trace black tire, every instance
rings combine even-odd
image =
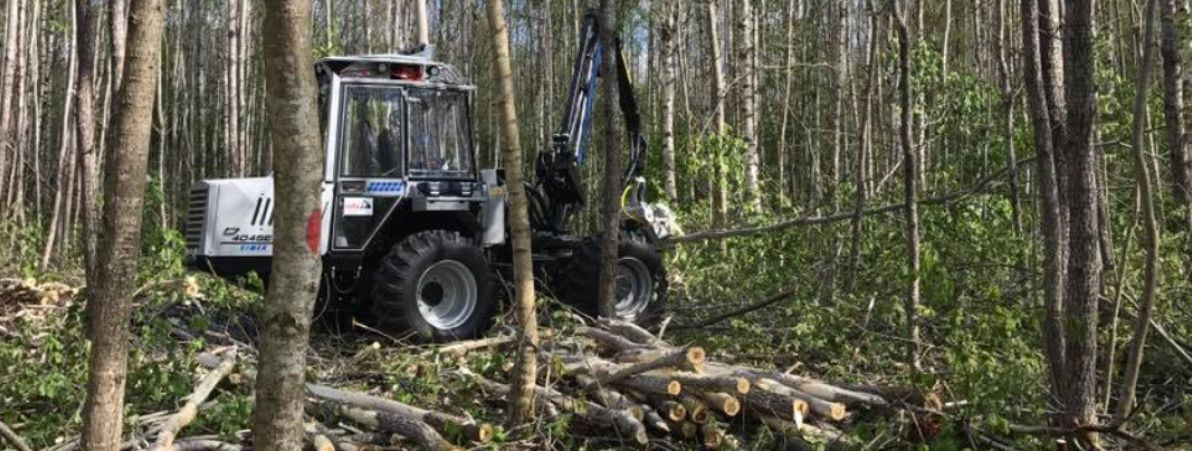
[[[601,237],[589,237],[563,267],[560,273],[554,275],[555,289],[564,302],[593,317],[599,316],[598,299],[600,269]],[[620,267],[631,259],[641,263],[649,274],[647,303],[633,314],[629,315],[619,314],[620,319],[630,320],[645,327],[654,327],[661,319],[666,298],[668,286],[665,269],[659,250],[644,237],[635,233],[623,232],[618,240],[619,270],[626,270],[630,267]],[[624,294],[618,288],[618,293],[624,300]]]
[[[492,270],[482,250],[469,239],[456,232],[441,230],[430,230],[413,234],[400,241],[380,260],[372,279],[371,310],[374,321],[384,330],[396,332],[414,332],[418,340],[443,342],[474,338],[480,335],[489,327],[496,303]],[[473,292],[475,296],[470,309],[467,294]],[[444,309],[441,314],[435,314],[440,308]]]

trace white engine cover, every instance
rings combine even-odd
[[[206,180],[197,183],[192,189],[186,227],[187,254],[191,256],[220,257],[267,257],[272,255],[273,222],[275,206],[273,181],[271,177]],[[327,252],[331,215],[329,211],[333,192],[331,183],[324,183],[322,187],[321,202],[323,212],[319,250],[321,256]]]

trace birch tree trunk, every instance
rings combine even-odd
[[[320,195],[323,164],[316,107],[316,84],[313,71],[292,69],[313,67],[311,44],[311,0],[270,0],[265,3],[264,30],[269,30],[270,36],[264,40],[264,61],[267,93],[266,104],[271,119],[269,128],[274,148],[275,222],[271,279],[263,314],[253,427],[254,448],[266,450],[293,450],[302,448],[303,434],[304,375],[311,317],[320,279],[321,263],[319,250],[322,222]]]
[[[81,171],[79,191],[87,196],[101,196],[98,152],[95,140],[94,86],[95,58],[95,31],[93,26],[99,8],[90,0],[75,0],[79,20],[78,25],[80,32],[76,34],[76,50],[78,54],[78,69],[76,73],[76,92],[77,114],[75,123],[77,156]],[[87,286],[97,286],[97,242],[100,223],[100,203],[92,201],[80,202],[82,213],[82,248],[84,268],[87,280]]]
[[[739,99],[741,104],[742,139],[745,146],[745,196],[748,203],[755,211],[760,209],[761,203],[758,182],[760,161],[757,142],[756,123],[756,99],[754,91],[756,87],[754,77],[756,50],[753,37],[754,31],[752,0],[740,0],[736,13],[739,18],[737,43],[738,63],[738,78],[741,86]]]
[[[4,46],[4,54],[0,76],[0,189],[4,188],[9,169],[9,155],[14,152],[14,134],[12,130],[13,116],[13,104],[18,53],[18,32],[21,27],[21,5],[24,0],[7,0]],[[0,211],[4,210],[4,196],[0,196]]]
[[[907,363],[917,371],[920,364],[919,335],[917,311],[920,300],[920,243],[917,204],[918,161],[911,138],[912,116],[912,101],[910,55],[910,34],[905,20],[897,5],[893,5],[899,43],[899,81],[900,123],[899,138],[903,152],[905,219],[907,223],[908,268],[909,278],[904,304],[904,312],[907,331]]]
[[[675,166],[675,125],[674,125],[677,65],[675,36],[677,31],[680,4],[674,0],[663,1],[660,7],[662,14],[662,22],[660,38],[663,55],[662,60],[663,77],[662,86],[663,105],[662,112],[662,148],[661,152],[664,180],[663,186],[665,194],[669,201],[675,201],[677,197]]]
[[[106,179],[102,237],[97,286],[90,287],[86,309],[91,347],[86,400],[83,411],[82,443],[85,450],[117,451],[121,443],[131,298],[140,248],[143,197],[151,128],[151,117],[160,51],[163,16],[162,0],[132,0],[129,24],[133,45],[129,54],[125,81],[121,84],[112,120],[110,167]]]
[[[708,9],[708,25],[709,47],[711,59],[709,70],[711,74],[713,102],[713,121],[714,133],[722,137],[727,131],[725,115],[725,93],[722,63],[718,33],[717,5],[716,0],[709,0],[707,5]],[[713,150],[717,153],[712,156],[713,175],[712,179],[713,191],[712,196],[714,223],[720,225],[726,223],[727,213],[727,184],[724,164],[718,148]]]
[[[488,20],[494,32],[495,70],[499,85],[499,111],[501,122],[500,132],[503,137],[502,158],[506,173],[506,184],[509,194],[510,230],[513,252],[515,308],[518,324],[518,351],[513,370],[512,382],[508,402],[509,409],[508,418],[509,424],[515,426],[521,425],[532,419],[537,369],[536,362],[538,339],[531,248],[531,234],[523,173],[522,154],[514,93],[512,69],[509,53],[509,36],[504,19],[503,0],[488,1]]]

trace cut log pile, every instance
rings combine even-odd
[[[845,431],[858,411],[896,416],[915,403],[924,410],[938,409],[938,397],[921,391],[883,387],[835,384],[776,371],[710,360],[702,347],[671,344],[634,325],[613,320],[594,327],[579,327],[574,334],[543,333],[547,338],[539,346],[544,381],[534,389],[538,419],[549,420],[569,416],[569,426],[586,436],[616,443],[615,447],[635,447],[663,441],[709,448],[734,448],[764,426],[796,449],[814,449],[819,446],[849,448],[859,446]],[[319,383],[307,383],[307,446],[321,451],[374,449],[390,447],[449,451],[489,444],[497,434],[493,425],[464,414],[414,406],[375,393],[338,388]],[[246,430],[230,443],[211,436],[185,437],[185,427],[199,416],[222,381],[232,379],[244,387],[251,387],[255,371],[242,360],[255,354],[227,346],[198,355],[201,371],[192,394],[179,402],[180,410],[141,416],[138,436],[126,443],[125,449],[179,450],[222,449],[247,449],[252,435]],[[464,366],[440,369],[440,373],[458,377],[444,382],[456,388],[455,399],[464,394],[493,407],[488,416],[497,421],[511,389],[501,375],[481,375]],[[514,341],[498,337],[446,345],[420,354],[453,366],[471,354],[511,348]],[[78,444],[67,442],[56,449],[72,449]]]

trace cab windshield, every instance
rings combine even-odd
[[[349,177],[401,177],[406,166],[410,176],[426,178],[455,178],[472,176],[474,170],[470,146],[469,125],[467,117],[467,97],[464,92],[383,86],[346,86],[342,128],[341,175]]]
[[[451,178],[471,176],[474,170],[471,151],[467,114],[467,97],[465,92],[422,89],[409,89],[407,93],[409,124],[408,136],[409,144],[409,166],[411,176],[432,178],[441,177]]]

